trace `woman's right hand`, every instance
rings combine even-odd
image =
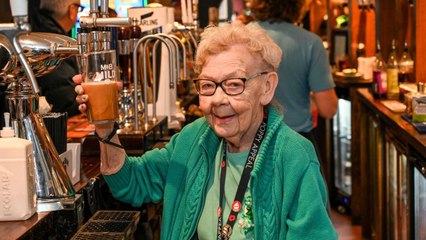
[[[101,164],[100,169],[103,174],[114,174],[120,170],[124,163],[126,154],[124,149],[116,147],[110,144],[101,143],[100,146],[101,152],[100,156],[101,160]],[[89,98],[87,94],[84,94],[84,90],[81,84],[83,80],[82,75],[75,75],[72,79],[77,85],[75,88],[75,92],[77,93],[76,101],[80,104],[79,109],[82,113],[86,113],[87,109],[87,105],[86,104]],[[103,124],[95,124],[95,130],[99,137],[103,139],[109,135],[114,129],[114,123],[111,122]],[[117,134],[110,140],[118,145],[121,145]],[[117,81],[117,91],[122,88],[122,83],[119,81]]]

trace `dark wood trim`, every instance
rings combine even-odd
[[[426,68],[423,66],[426,66],[426,33],[426,1],[416,1],[415,11],[416,13],[415,19],[416,17],[415,26],[416,24],[415,31],[415,70],[416,74],[415,74],[417,82],[426,82]]]

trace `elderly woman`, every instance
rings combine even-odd
[[[254,23],[247,26],[226,24],[219,27],[206,28],[197,51],[196,64],[197,78],[193,81],[199,94],[200,108],[205,116],[187,126],[174,136],[165,148],[152,150],[139,157],[126,156],[125,151],[107,142],[101,144],[101,170],[114,196],[137,207],[146,202],[163,202],[162,239],[180,240],[189,239],[338,239],[326,210],[326,191],[315,152],[311,143],[284,124],[280,112],[270,105],[278,82],[277,70],[281,57],[281,49]],[[108,136],[114,127],[110,125],[96,125],[96,133],[102,137]],[[115,144],[119,144],[118,136],[114,136],[111,141]],[[83,103],[81,109],[86,110]]]

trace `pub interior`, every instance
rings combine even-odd
[[[100,171],[100,148],[92,125],[85,114],[47,113],[38,108],[40,91],[36,78],[56,70],[57,66],[70,57],[76,57],[83,69],[88,63],[84,56],[100,50],[113,50],[117,58],[118,79],[123,86],[118,95],[118,137],[128,156],[136,156],[155,148],[163,148],[170,140],[172,135],[203,115],[198,106],[198,95],[191,81],[195,76],[193,66],[200,35],[208,25],[237,20],[237,13],[249,16],[247,1],[230,0],[214,1],[183,0],[179,1],[115,0],[81,0],[77,23],[67,36],[57,34],[32,32],[28,19],[39,6],[40,0],[0,0],[0,95],[1,129],[11,129],[16,138],[7,138],[8,130],[0,135],[0,232],[0,239],[160,239],[162,212],[162,203],[147,203],[140,207],[134,207],[114,199]],[[423,33],[426,29],[426,2],[421,0],[308,0],[310,9],[298,25],[318,35],[327,51],[339,105],[334,118],[327,119],[317,116],[314,132],[318,140],[323,172],[328,190],[333,225],[338,226],[345,219],[348,225],[343,232],[339,231],[339,239],[426,239],[426,100],[426,71],[423,67],[426,63],[426,37]],[[20,183],[18,188],[10,187],[8,178]],[[10,210],[10,202],[20,203],[18,209]],[[114,10],[119,15],[110,17],[107,9]],[[10,161],[15,156],[24,156],[22,161]]]

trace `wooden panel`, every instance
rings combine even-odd
[[[368,57],[374,56],[375,52],[376,32],[376,24],[375,26],[376,18],[376,14],[374,10],[369,8],[360,9],[357,4],[357,0],[351,0],[350,4],[351,8],[350,18],[351,32],[350,57],[351,61],[355,66],[356,62],[356,50],[359,43],[365,43],[366,55]]]
[[[414,44],[413,42],[414,26],[413,20],[414,16],[414,8],[410,7],[408,0],[389,0],[385,1],[377,1],[376,9],[377,17],[377,21],[376,25],[377,29],[376,33],[382,47],[382,52],[385,59],[387,59],[391,48],[392,40],[395,39],[396,40],[396,44],[398,56],[400,56],[403,50],[404,42],[407,41],[410,48],[412,49]]]
[[[416,1],[415,12],[416,10],[416,25],[415,36],[416,41],[415,46],[415,71],[416,81],[426,82],[426,68],[423,66],[426,66],[426,34],[425,36],[426,30],[426,1]]]
[[[310,10],[310,31],[313,32],[322,37],[321,35],[327,33],[322,33],[321,27],[324,17],[327,13],[326,3],[321,1],[315,1],[312,5],[311,9]]]

